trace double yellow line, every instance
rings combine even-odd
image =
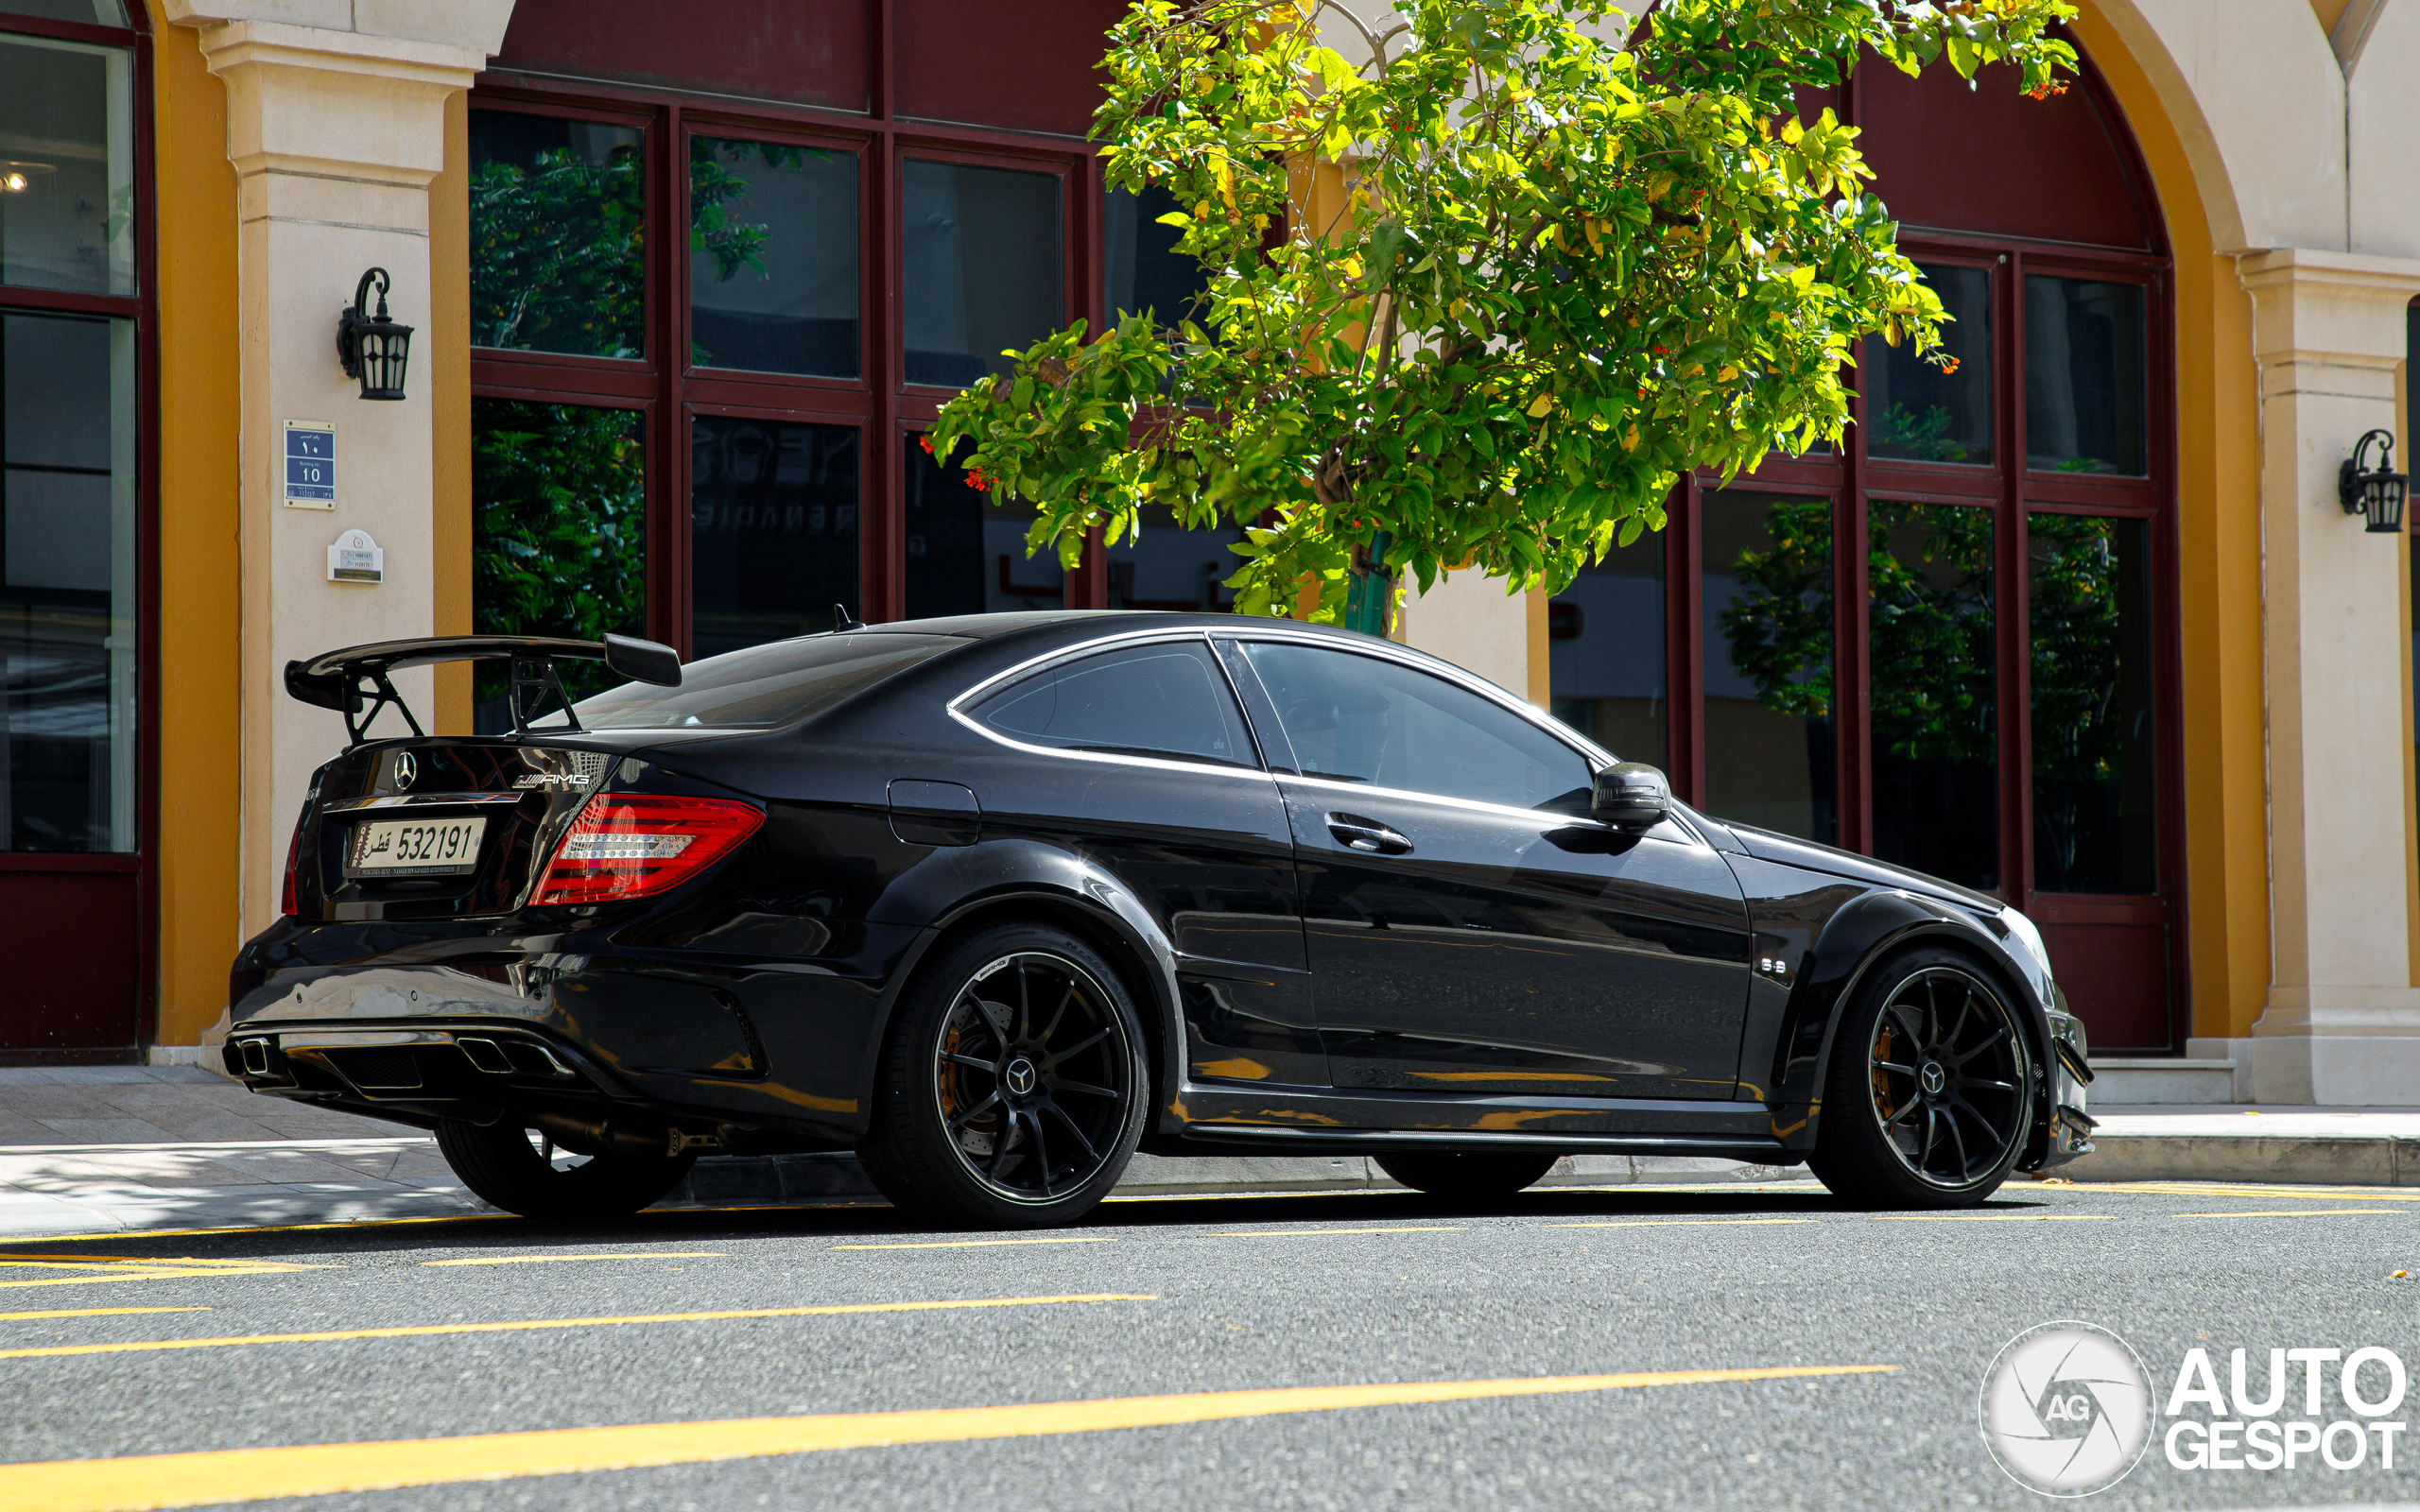
[[[1847,1365],[1385,1383],[1218,1392],[1000,1406],[649,1424],[359,1443],[344,1443],[0,1466],[0,1508],[8,1512],[129,1512],[370,1490],[711,1462],[846,1449],[1064,1435],[1359,1408],[1696,1384],[1890,1372],[1895,1365]]]

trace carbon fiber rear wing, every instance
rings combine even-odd
[[[363,743],[368,728],[388,706],[396,709],[416,737],[425,733],[394,687],[389,675],[398,669],[460,661],[508,661],[510,664],[508,698],[515,739],[527,735],[533,719],[544,716],[549,694],[570,730],[580,728],[554,664],[562,661],[601,661],[610,670],[629,679],[665,686],[680,686],[683,672],[678,653],[660,644],[608,633],[600,642],[517,636],[452,636],[377,643],[340,649],[287,663],[285,678],[287,692],[298,700],[343,714],[351,746]]]

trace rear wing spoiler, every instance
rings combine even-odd
[[[511,662],[508,696],[515,739],[527,735],[532,720],[545,714],[549,693],[570,730],[581,729],[554,665],[564,661],[602,662],[610,670],[631,680],[679,687],[683,675],[679,655],[666,645],[607,633],[600,642],[521,636],[447,636],[371,644],[331,651],[306,661],[289,661],[284,673],[286,691],[299,701],[342,713],[351,745],[360,745],[378,713],[390,705],[401,713],[415,738],[425,733],[393,686],[389,674],[399,669],[460,661],[507,661]]]

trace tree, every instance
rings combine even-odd
[[[1862,334],[1932,352],[1944,310],[1895,243],[1854,137],[1827,110],[1802,122],[1796,91],[1837,83],[1863,48],[1911,73],[1941,58],[1967,78],[1994,60],[2014,64],[2030,93],[2053,92],[2075,54],[2048,28],[2075,12],[2060,0],[1954,0],[1945,7],[1873,0],[1665,0],[1622,46],[1591,33],[1602,13],[1582,0],[1402,0],[1381,27],[1327,0],[1142,0],[1112,32],[1098,127],[1112,183],[1172,191],[1182,250],[1202,263],[1209,291],[1192,309],[1131,316],[1095,335],[1077,321],[945,405],[930,439],[942,456],[967,437],[978,483],[1039,507],[1028,542],[1073,565],[1092,529],[1120,540],[1146,502],[1168,506],[1184,526],[1247,525],[1238,608],[1334,619],[1349,595],[1357,558],[1429,584],[1444,569],[1473,565],[1519,588],[1564,586],[1588,558],[1663,523],[1663,498],[1684,470],[1750,468],[1769,451],[1839,440],[1847,411],[1839,371]],[[1311,194],[1319,163],[1342,164],[1341,192]],[[1357,64],[1322,41],[1322,26],[1367,58]]]
[[[479,399],[475,402],[473,460],[475,510],[474,623],[476,633],[599,639],[604,632],[644,635],[645,474],[634,411]],[[483,662],[478,682],[480,700],[502,694],[503,671]],[[565,669],[577,694],[612,684],[583,667]]]

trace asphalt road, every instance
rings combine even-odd
[[[1404,1194],[1118,1200],[1081,1228],[1021,1235],[910,1231],[881,1208],[656,1213],[599,1231],[492,1219],[8,1244],[0,1260],[1,1509],[176,1506],[208,1494],[320,1509],[893,1507],[2011,1507],[2052,1504],[1997,1469],[1978,1434],[1978,1389],[2004,1342],[2037,1323],[2082,1318],[2117,1332],[2144,1360],[2156,1409],[2188,1349],[2253,1350],[2256,1396],[2270,1348],[2390,1348],[2420,1372],[2420,1192],[2014,1186],[1975,1218],[1891,1217],[1853,1211],[1807,1184],[1758,1189],[1536,1191],[1475,1212]],[[2420,1500],[2420,1444],[2340,1472],[2306,1454],[2290,1471],[2176,1470],[2162,1452],[2163,1418],[2141,1465],[2089,1505],[2212,1507]],[[1689,1372],[1827,1371],[1708,1382]],[[264,1335],[453,1331],[277,1342]],[[1553,1392],[1525,1382],[1621,1376]],[[553,1320],[573,1326],[464,1331],[462,1326]],[[2331,1378],[2320,1419],[2344,1418]],[[24,1462],[101,1460],[63,1473]]]

